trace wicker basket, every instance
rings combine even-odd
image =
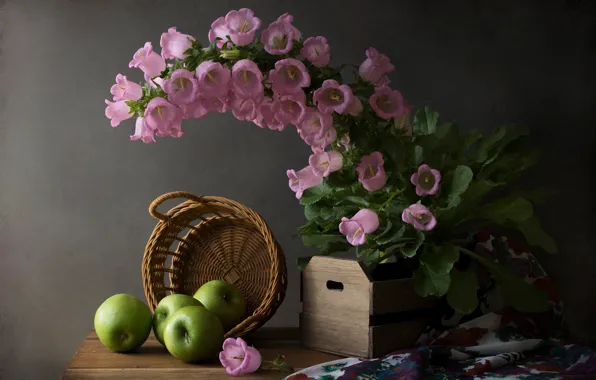
[[[284,299],[287,283],[287,272],[284,254],[263,218],[254,211],[238,203],[222,197],[198,196],[183,192],[173,192],[161,196],[152,202],[149,209],[150,214],[159,220],[146,246],[142,264],[143,287],[149,306],[153,311],[161,299],[170,294],[177,293],[192,295],[203,284],[214,279],[222,279],[233,284],[241,291],[247,302],[247,318],[226,333],[226,337],[239,337],[258,328],[271,318]],[[163,214],[157,210],[162,203],[173,198],[186,198],[183,202]]]

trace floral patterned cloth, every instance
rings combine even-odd
[[[596,379],[596,352],[586,346],[568,340],[563,321],[562,306],[551,280],[528,249],[503,236],[484,234],[479,236],[475,251],[498,262],[511,266],[517,274],[547,292],[552,306],[549,312],[537,315],[526,315],[504,307],[500,302],[498,290],[480,266],[476,268],[479,280],[479,308],[468,316],[459,315],[445,304],[443,314],[420,336],[416,347],[397,351],[378,359],[366,360],[348,358],[320,364],[289,375],[285,380],[381,380],[398,379],[402,380],[499,379]]]

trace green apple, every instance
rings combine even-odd
[[[176,358],[188,363],[197,362],[214,359],[221,350],[224,339],[224,331],[219,319],[205,308],[201,306],[188,306],[178,310],[168,318],[164,332],[164,337],[165,345],[169,352]]]
[[[202,285],[194,294],[194,298],[198,299],[204,306],[208,310],[216,315],[220,319],[225,331],[228,331],[239,323],[245,318],[246,310],[246,303],[244,298],[240,291],[233,285],[221,280],[213,280]]]
[[[99,340],[109,349],[116,352],[125,352],[133,350],[141,346],[147,339],[151,330],[152,324],[152,315],[150,310],[146,304],[139,299],[131,295],[125,294],[118,294],[110,297],[101,304],[96,312],[94,320],[94,326]]]
[[[171,294],[162,299],[159,303],[154,312],[153,319],[153,329],[156,339],[162,344],[164,344],[163,335],[167,320],[173,313],[182,308],[188,306],[202,306],[202,304],[196,299],[191,296],[182,294]]]

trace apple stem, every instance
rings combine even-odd
[[[190,344],[190,341],[188,332],[185,332],[185,339],[187,344]]]

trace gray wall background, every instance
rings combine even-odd
[[[187,134],[182,140],[162,139],[152,146],[128,141],[134,123],[130,121],[113,130],[104,116],[104,101],[117,72],[140,80],[140,73],[126,67],[134,51],[149,39],[158,47],[160,34],[172,25],[206,42],[211,21],[232,9],[251,7],[266,25],[287,10],[305,35],[326,35],[332,46],[333,61],[359,63],[370,45],[391,56],[397,68],[391,79],[415,106],[429,105],[440,111],[442,119],[459,121],[464,128],[491,128],[503,122],[516,121],[529,126],[546,157],[529,182],[543,182],[560,191],[541,211],[547,227],[558,240],[562,252],[556,257],[543,257],[545,265],[556,279],[567,306],[569,325],[577,336],[595,340],[596,292],[594,241],[596,102],[596,4],[592,1],[364,1],[177,1],[141,0],[0,1],[1,38],[0,127],[0,379],[57,379],[92,326],[95,309],[107,296],[124,291],[143,297],[140,266],[144,246],[155,222],[146,211],[150,200],[165,192],[176,190],[230,197],[255,209],[267,219],[285,251],[291,273],[287,299],[269,325],[297,326],[298,276],[293,266],[296,256],[309,253],[293,235],[303,220],[302,210],[287,187],[286,168],[303,168],[309,153],[294,131],[270,132],[236,120],[230,115],[215,115],[185,124]]]

